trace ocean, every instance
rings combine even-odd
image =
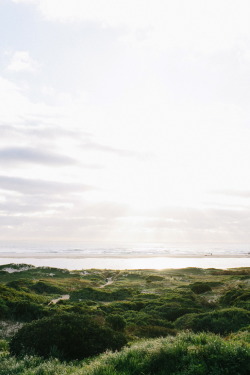
[[[250,255],[250,244],[186,244],[182,243],[178,244],[154,243],[116,243],[110,244],[103,242],[94,242],[90,243],[77,241],[44,241],[40,242],[24,241],[0,241],[0,254],[10,254],[8,255],[18,254],[22,255],[28,253],[37,254],[37,253],[73,256],[76,255],[89,256],[93,255],[98,256],[131,256],[133,257],[142,255],[147,256],[176,256],[195,255],[234,256],[246,256]]]
[[[146,269],[179,268],[190,267],[213,268],[219,268],[250,267],[250,244],[191,244],[139,243],[115,243],[111,244],[94,242],[90,243],[75,241],[53,241],[47,242],[17,241],[7,242],[2,241],[0,244],[0,265],[12,263],[20,263],[31,264],[37,266],[45,266],[72,269],[86,269],[95,268],[118,269]]]

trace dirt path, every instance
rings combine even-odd
[[[108,285],[110,285],[114,282],[111,277],[106,279],[108,281],[106,283],[99,287],[99,288],[103,288],[107,286]]]
[[[60,300],[68,300],[70,299],[70,295],[62,295],[62,296],[56,299],[51,300],[49,303],[49,305],[53,304],[57,304]],[[107,281],[107,282],[99,287],[99,288],[103,288],[107,286],[107,285],[111,285],[114,282],[111,277],[106,279]]]
[[[61,300],[68,300],[70,297],[70,295],[62,295],[62,296],[56,299],[51,300],[49,303],[49,305],[51,304],[55,304],[59,302]]]

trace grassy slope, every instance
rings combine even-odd
[[[25,268],[25,265],[0,266],[0,315],[1,313],[1,300],[13,309],[19,301],[29,301],[42,307],[41,313],[52,314],[60,310],[72,311],[83,313],[87,312],[104,318],[111,314],[117,314],[123,316],[127,324],[125,332],[131,340],[158,335],[165,330],[170,333],[179,314],[188,314],[190,308],[196,312],[209,313],[230,307],[243,308],[249,310],[250,268],[233,269],[229,271],[193,268],[174,270],[145,270],[121,271],[105,270],[71,271],[44,267],[26,269],[20,272],[9,273],[2,270],[8,267]],[[225,339],[210,334],[184,335],[151,341],[144,341],[118,353],[100,356],[88,366],[83,362],[72,364],[61,364],[58,360],[45,361],[36,357],[18,360],[3,353],[0,358],[0,375],[57,375],[71,374],[80,375],[149,374],[161,375],[165,374],[186,375],[246,374],[250,373],[249,364],[249,334],[243,332]],[[211,287],[209,291],[199,294],[193,293],[192,286],[198,283],[205,283]],[[48,302],[61,294],[70,294],[72,299],[48,306]],[[16,324],[17,316],[6,322],[6,316],[0,316],[1,320],[8,324]],[[0,320],[0,337],[9,339],[2,329]],[[106,282],[108,278],[112,278],[113,283],[101,288]],[[129,291],[124,294],[124,288]]]
[[[27,357],[21,360],[17,360],[13,357],[3,355],[0,362],[0,375],[62,375],[66,374],[77,375],[168,375],[232,375],[248,375],[250,372],[250,345],[245,342],[236,340],[228,341],[218,336],[211,334],[199,334],[183,333],[175,337],[161,338],[152,340],[148,340],[134,344],[129,348],[125,348],[119,352],[104,354],[88,362],[62,363],[54,359],[45,361],[37,357]]]

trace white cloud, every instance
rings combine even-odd
[[[43,212],[52,212],[56,205],[63,203],[66,224],[60,223],[65,219],[56,211],[48,227],[58,235],[65,235],[65,230],[83,235],[91,228],[91,236],[111,238],[148,240],[188,239],[192,240],[207,238],[212,234],[213,238],[226,239],[231,230],[239,240],[241,223],[248,229],[248,219],[240,212],[217,212],[218,207],[243,206],[241,192],[247,196],[250,186],[249,164],[250,154],[249,76],[250,44],[249,3],[244,0],[198,1],[136,0],[14,0],[16,7],[10,7],[17,17],[27,14],[27,26],[34,36],[30,41],[26,40],[26,34],[16,35],[17,30],[9,29],[9,36],[16,38],[16,46],[4,45],[6,51],[11,47],[14,52],[8,68],[3,71],[10,79],[0,77],[1,126],[0,155],[6,207],[15,207],[15,201],[10,195],[14,189],[16,200],[26,188],[36,207],[36,195],[41,181],[52,182],[41,188],[51,191],[50,202],[46,194],[42,195],[40,219],[44,220]],[[61,188],[61,182],[75,186],[91,185],[98,188],[77,195],[66,193]],[[38,67],[32,56],[45,63],[39,74],[26,75],[10,74],[10,71],[22,72],[35,71]],[[37,23],[34,28],[34,14],[21,6],[34,7],[41,17],[35,15]],[[22,216],[24,201],[20,201],[18,215]],[[153,213],[163,207],[168,207],[162,215]],[[210,194],[215,191],[229,191],[231,194]],[[240,223],[235,230],[233,219],[234,215]],[[58,202],[53,191],[61,191]],[[45,40],[40,44],[35,42],[42,36]],[[29,224],[25,233],[29,236]]]
[[[15,51],[12,56],[9,64],[7,68],[8,70],[16,72],[32,72],[32,73],[37,71],[40,65],[38,62],[31,58],[31,57],[28,51]]]
[[[128,42],[148,40],[149,45],[162,48],[173,49],[181,48],[186,50],[208,54],[231,48],[240,43],[240,39],[250,36],[249,12],[250,6],[247,0],[238,1],[234,0],[211,0],[207,2],[196,0],[167,0],[87,0],[12,0],[17,3],[28,3],[36,5],[44,17],[48,20],[68,23],[79,22],[92,22],[102,27],[125,28],[128,37],[122,39]],[[139,38],[138,29],[143,32],[144,38]]]
[[[52,165],[58,165],[56,166],[71,164],[71,165],[76,163],[77,161],[68,156],[53,153],[47,150],[46,151],[40,150],[30,147],[8,147],[6,148],[0,148],[0,157],[1,161],[7,163],[32,163]]]

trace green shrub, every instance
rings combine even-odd
[[[43,358],[32,356],[25,356],[23,359],[11,356],[5,355],[0,357],[0,375],[71,375],[75,375],[76,371],[80,367],[75,364],[68,364],[62,363],[56,359],[44,360]]]
[[[106,320],[109,326],[113,329],[117,331],[123,331],[126,325],[126,322],[124,318],[119,315],[111,314],[107,316]]]
[[[229,342],[226,340],[213,334],[196,334],[186,333],[175,336],[144,341],[123,349],[119,352],[102,354],[93,360],[89,360],[85,363],[81,362],[67,363],[61,363],[55,359],[45,360],[39,357],[27,356],[21,359],[9,356],[4,356],[0,357],[0,375],[93,375],[194,375],[248,375],[250,372],[250,347],[242,342],[236,341]]]
[[[89,299],[87,300],[102,301],[117,301],[127,299],[132,297],[133,293],[132,289],[124,288],[118,289],[111,291],[102,290],[88,287],[77,291],[72,291],[70,299],[73,301],[84,300]]]
[[[175,304],[183,308],[201,308],[201,305],[200,298],[195,294],[191,291],[185,290],[179,290],[173,289],[175,290],[170,290],[164,291],[164,297],[161,298],[161,303],[163,304],[170,305]]]
[[[113,313],[129,311],[140,311],[144,305],[143,303],[127,301],[123,301],[121,302],[114,302],[110,304],[105,305],[101,305],[100,308],[107,313]]]
[[[214,269],[212,272],[211,270],[211,275],[230,275],[237,276],[241,275],[245,276],[246,275],[250,275],[250,271],[249,267],[247,268],[239,268],[236,270],[231,269],[227,270],[220,270]]]
[[[149,282],[155,282],[164,280],[164,277],[156,275],[150,275],[146,277],[146,281]]]
[[[198,313],[202,311],[200,309],[189,307],[191,308],[186,307],[182,307],[181,304],[166,304],[155,308],[155,310],[154,310],[157,315],[163,319],[169,320],[170,321],[174,321],[178,318],[186,314],[194,313]]]
[[[192,291],[196,294],[201,294],[212,290],[210,286],[206,283],[198,282],[191,284],[190,287]]]
[[[250,332],[250,325],[246,326],[245,325],[242,329],[241,327],[241,331],[245,331]]]
[[[231,334],[228,338],[228,340],[236,341],[240,341],[242,342],[249,343],[250,345],[250,328],[247,332],[247,330],[239,331],[236,333]]]
[[[223,282],[219,281],[206,281],[206,284],[210,286],[212,288],[214,288],[219,287],[224,285]]]
[[[25,323],[17,322],[16,322],[12,320],[0,320],[0,339],[8,340],[15,335],[15,334],[24,324]]]
[[[6,285],[0,284],[0,293],[2,300],[4,300],[6,303],[10,301],[18,301],[22,300],[31,301],[37,303],[42,303],[46,301],[47,299],[45,297],[23,291],[19,291],[13,288],[7,287]]]
[[[127,323],[127,325],[134,325],[139,327],[144,326],[159,326],[169,328],[174,328],[174,327],[173,323],[165,319],[159,319],[157,315],[148,314],[144,312],[140,311],[141,312],[131,311],[127,311],[123,315]]]
[[[208,331],[224,335],[229,333],[238,331],[241,328],[249,324],[250,324],[250,312],[243,309],[235,308],[229,309],[224,309],[207,313],[195,314],[188,314],[181,317],[176,320],[175,324],[176,328],[181,329],[191,329],[195,332],[204,331]]]
[[[225,306],[234,306],[243,308],[248,309],[250,309],[250,292],[249,290],[239,289],[232,289],[234,290],[227,291],[220,299],[220,303]]]
[[[36,293],[45,294],[60,294],[64,293],[64,290],[56,286],[50,285],[50,284],[43,281],[38,281],[38,282],[34,284],[31,288],[31,290],[35,291]]]
[[[3,352],[8,351],[9,347],[8,342],[6,340],[0,339],[0,352]]]
[[[250,372],[250,347],[238,342],[229,343],[217,336],[212,334],[202,334],[196,335],[187,333],[179,335],[175,337],[170,337],[145,341],[124,349],[118,353],[103,355],[87,366],[83,368],[79,375],[136,375],[140,374],[151,375],[237,375],[248,375]]]
[[[89,317],[76,314],[62,314],[28,323],[20,329],[12,339],[10,343],[10,349],[11,353],[16,355],[31,354],[36,354],[45,357],[51,356],[66,360],[80,359],[98,354],[108,349],[113,350],[119,349],[126,344],[125,336],[121,333],[113,331],[111,328],[101,325]]]
[[[42,318],[46,313],[42,305],[37,304],[32,302],[19,300],[21,301],[12,301],[8,302],[9,312],[10,315],[12,319],[16,319],[16,320],[25,322],[29,322],[36,319]]]
[[[19,291],[29,291],[29,289],[33,284],[33,282],[31,280],[23,278],[21,278],[17,280],[13,280],[7,283],[6,285],[11,288],[15,289]]]
[[[8,316],[8,312],[9,312],[8,306],[7,306],[5,301],[4,300],[0,298],[0,318],[4,318]]]
[[[150,338],[165,337],[171,335],[171,336],[175,336],[177,332],[176,330],[162,326],[147,325],[145,326],[136,326],[134,330],[133,331],[133,335],[134,335],[141,338]]]

